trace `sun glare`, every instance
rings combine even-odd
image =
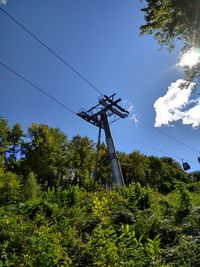
[[[191,68],[197,64],[200,63],[200,55],[196,50],[192,49],[191,50],[185,53],[182,57],[179,63],[179,66],[183,67],[187,67],[187,66]]]

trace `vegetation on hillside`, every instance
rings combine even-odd
[[[125,266],[200,266],[199,250],[200,240],[200,195],[200,172],[188,174],[183,171],[178,163],[170,158],[147,157],[138,151],[134,151],[129,154],[119,153],[126,186],[110,190],[110,168],[104,143],[100,151],[101,163],[98,169],[96,187],[93,186],[96,152],[95,143],[86,137],[74,136],[71,141],[58,129],[52,128],[45,125],[31,124],[26,135],[19,124],[10,127],[5,119],[1,118],[0,123],[0,265],[1,266]]]

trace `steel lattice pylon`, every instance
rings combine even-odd
[[[117,104],[122,100],[120,98],[116,100],[114,100],[115,94],[114,94],[109,97],[105,95],[103,97],[99,98],[99,103],[95,106],[88,110],[87,111],[83,110],[76,114],[88,122],[104,130],[106,138],[106,142],[108,150],[108,153],[112,171],[112,180],[114,184],[122,186],[124,183],[123,175],[121,169],[120,163],[116,153],[114,144],[109,125],[108,118],[112,118],[112,123],[116,121],[117,119],[122,118],[126,118],[129,114],[129,112]],[[100,141],[100,134],[99,136],[97,152],[97,162],[98,160],[98,152]]]

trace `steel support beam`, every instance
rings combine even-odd
[[[120,164],[115,149],[114,143],[112,138],[110,129],[108,121],[106,112],[104,112],[102,113],[102,117],[103,127],[105,132],[106,140],[108,151],[109,158],[111,166],[112,172],[112,179],[114,184],[121,186],[125,185],[124,184],[123,174],[122,173]]]

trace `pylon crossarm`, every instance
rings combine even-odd
[[[112,113],[117,115],[122,118],[126,118],[128,115],[130,113],[118,105],[116,104],[121,101],[121,98],[118,99],[114,101],[109,98],[110,97],[104,96],[105,98],[100,99],[99,102],[101,104],[107,109],[111,111]]]

